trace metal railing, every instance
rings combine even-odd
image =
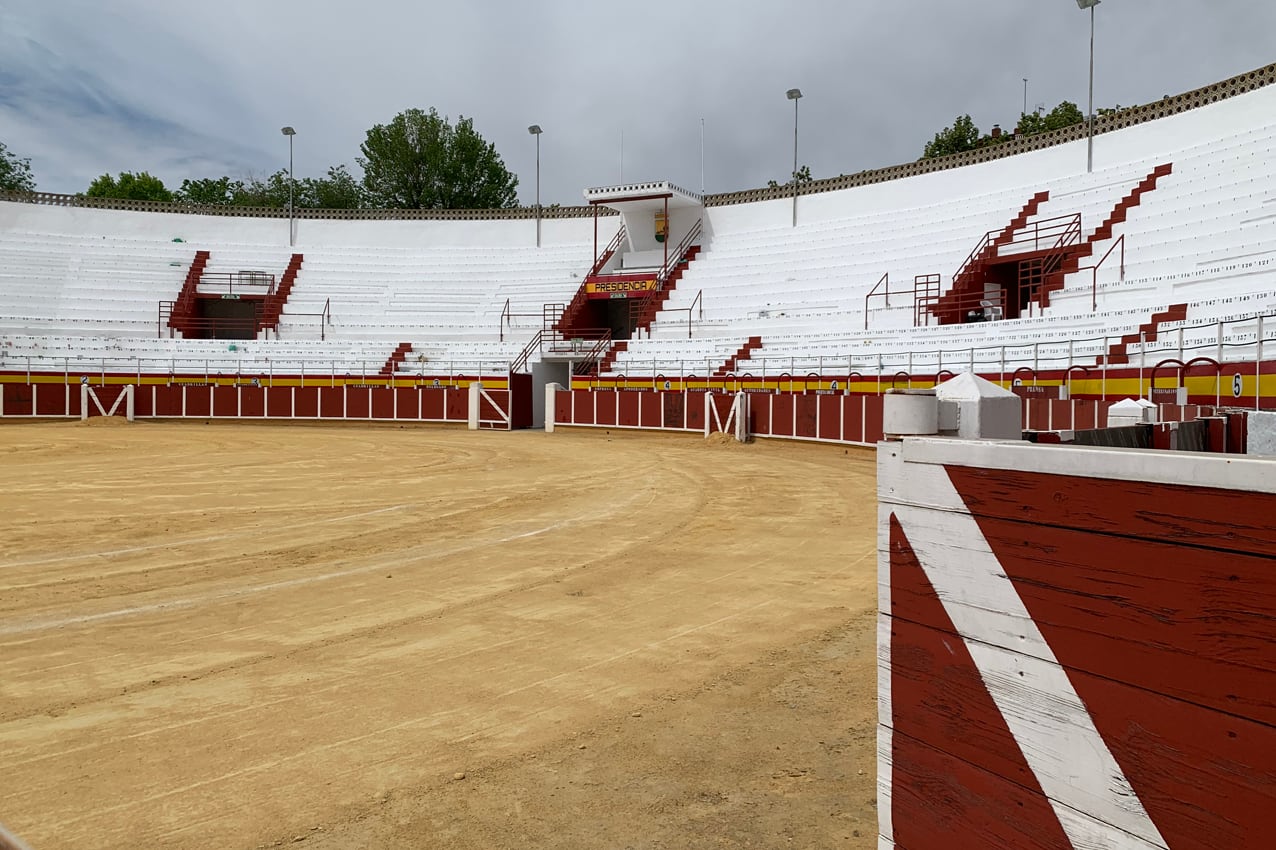
[[[1012,380],[1016,371],[1029,367],[1035,374],[1046,372],[1062,373],[1069,384],[1074,370],[1097,375],[1104,386],[1099,395],[1107,398],[1107,371],[1137,371],[1142,386],[1151,391],[1151,370],[1173,363],[1201,363],[1203,358],[1222,365],[1217,371],[1221,377],[1229,366],[1255,374],[1265,355],[1276,351],[1276,313],[1256,313],[1245,317],[1190,324],[1159,332],[1157,339],[1149,342],[1142,334],[1129,364],[1117,366],[1096,365],[1121,338],[1121,333],[1083,338],[1064,336],[1052,340],[943,349],[882,351],[873,355],[841,354],[797,356],[752,356],[749,362],[755,371],[729,376],[728,383],[736,389],[768,380],[789,391],[809,391],[836,379],[843,390],[851,380],[873,384],[877,393],[898,385],[900,377],[932,384],[936,376],[964,371],[996,376],[1001,382]],[[625,359],[622,373],[596,378],[600,381],[655,382],[669,379],[709,381],[719,361],[714,356],[702,359]],[[1215,394],[1223,397],[1221,382]]]
[[[512,328],[512,318],[518,317],[522,318],[543,317],[543,311],[539,313],[524,313],[520,312],[516,313],[511,311],[511,299],[507,298],[504,305],[498,321],[498,334],[500,342],[504,341],[505,332],[507,328]]]
[[[670,313],[687,312],[687,337],[691,339],[693,335],[692,328],[692,313],[698,311],[697,319],[703,320],[703,290],[699,290],[696,296],[688,307],[678,308],[673,308],[665,307],[662,312],[665,313]]]
[[[870,305],[870,299],[877,297],[885,297],[885,307],[889,308],[890,304],[889,299],[890,294],[889,283],[889,272],[886,272],[872,289],[865,297],[864,329],[867,330],[869,325]],[[877,291],[885,286],[884,292]]]
[[[196,293],[201,294],[243,295],[264,296],[273,295],[276,291],[276,275],[262,271],[243,270],[235,273],[205,273],[200,275],[196,287]]]
[[[677,268],[687,261],[686,257],[701,236],[703,219],[699,219],[688,231],[673,251],[669,252],[667,258],[657,273],[654,288],[638,298],[630,299],[630,312],[631,321],[640,321],[657,301],[667,282]],[[632,331],[636,334],[639,330],[636,323]],[[648,338],[650,336],[650,323],[647,327]]]
[[[615,255],[626,236],[626,230],[624,225],[622,224],[611,241],[606,246],[596,259],[587,276],[593,276],[599,274],[608,261]]]
[[[1120,249],[1120,257],[1119,280],[1124,283],[1125,277],[1125,235],[1123,234],[1112,245],[1098,262],[1093,265],[1079,268],[1077,271],[1092,270],[1092,312],[1097,311],[1097,271],[1119,245]]]

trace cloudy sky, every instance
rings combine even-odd
[[[793,108],[784,91],[800,86],[800,158],[817,179],[916,159],[934,132],[968,112],[982,130],[1013,126],[1021,109],[1026,76],[1029,108],[1071,100],[1085,108],[1090,17],[1071,0],[792,0],[764,3],[753,0],[468,0],[201,0],[0,0],[0,142],[31,161],[40,190],[80,192],[101,172],[150,170],[174,188],[186,177],[265,175],[287,165],[288,147],[278,128],[295,126],[297,176],[321,176],[331,164],[354,164],[367,129],[412,106],[470,117],[520,179],[520,197],[530,203],[535,186],[535,146],[526,126],[541,124],[542,203],[579,204],[583,187],[625,181],[669,179],[693,189],[701,186],[701,125],[704,131],[704,186],[709,193],[751,188],[786,177],[792,162]],[[1096,106],[1133,105],[1177,93],[1276,61],[1276,4],[1270,0],[1105,0],[1097,10]]]

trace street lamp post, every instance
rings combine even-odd
[[[294,189],[295,185],[293,159],[293,140],[296,134],[295,128],[286,126],[281,129],[281,133],[289,139],[289,201],[288,205],[289,213],[289,244],[291,248],[295,243],[294,212]]]
[[[794,161],[792,175],[793,196],[792,203],[792,226],[796,227],[796,208],[798,185],[798,101],[804,96],[799,88],[794,88],[786,91],[786,97],[794,102]]]
[[[1092,172],[1093,164],[1094,108],[1094,45],[1095,23],[1095,8],[1102,0],[1077,0],[1078,7],[1083,11],[1088,9],[1090,13],[1090,45],[1089,68],[1088,134],[1087,153],[1087,173]]]
[[[540,190],[540,168],[539,145],[540,136],[543,132],[541,127],[536,124],[528,126],[528,132],[535,136],[536,143],[536,246],[539,248],[541,244],[541,213]]]

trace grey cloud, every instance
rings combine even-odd
[[[700,119],[705,121],[705,172],[708,191],[728,191],[785,179],[792,162],[792,106],[783,91],[800,86],[800,159],[819,178],[913,160],[934,132],[967,112],[983,130],[1014,125],[1022,102],[1022,78],[1029,77],[1029,107],[1069,99],[1085,107],[1089,21],[1072,0],[987,0],[979,4],[916,0],[869,4],[824,0],[763,4],[708,0],[624,5],[581,0],[432,3],[368,0],[356,6],[335,0],[224,0],[216,5],[120,0],[106,10],[88,2],[0,0],[0,76],[22,82],[5,90],[39,90],[38,103],[0,100],[0,139],[32,161],[42,189],[82,191],[85,176],[123,168],[153,170],[174,186],[183,178],[249,171],[266,174],[286,164],[287,148],[277,129],[295,125],[298,175],[321,174],[330,164],[353,164],[365,130],[412,106],[471,117],[520,178],[520,195],[529,202],[535,189],[534,145],[526,125],[542,124],[542,201],[578,204],[582,188],[619,180],[619,135],[624,129],[626,179],[670,179],[694,188],[700,184]],[[1276,5],[1245,0],[1105,0],[1097,9],[1096,106],[1134,105],[1205,84],[1272,62],[1270,33],[1276,32]],[[48,51],[12,50],[15,39],[29,39]],[[94,115],[88,133],[73,134],[84,113]]]

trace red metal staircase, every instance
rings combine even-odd
[[[198,285],[210,258],[210,252],[205,249],[196,252],[185,278],[177,299],[171,306],[168,318],[168,327],[181,333],[185,336],[189,335],[197,314],[196,305]]]
[[[918,309],[939,317],[941,324],[961,322],[970,308],[984,299],[986,270],[991,261],[997,258],[999,248],[1012,241],[1016,232],[1024,228],[1030,218],[1036,215],[1041,205],[1049,200],[1049,191],[1044,191],[1036,194],[1028,201],[1006,227],[999,231],[989,231],[967,258],[952,279],[952,285],[948,291],[926,304],[918,304]]]
[[[383,377],[393,377],[396,372],[399,365],[405,362],[407,355],[413,351],[413,345],[409,342],[403,342],[398,345],[381,368],[378,374]]]
[[[1158,180],[1172,173],[1172,162],[1157,166],[1128,194],[1119,201],[1106,219],[1085,241],[1081,246],[1064,260],[1058,272],[1050,276],[1041,289],[1040,303],[1042,307],[1049,306],[1049,293],[1064,288],[1066,275],[1079,271],[1081,261],[1093,255],[1095,245],[1112,238],[1115,225],[1126,221],[1130,210],[1140,205],[1142,196],[1156,188]]]
[[[1120,340],[1110,346],[1107,354],[1096,357],[1096,365],[1124,365],[1130,362],[1127,346],[1141,341],[1150,342],[1157,340],[1160,324],[1168,322],[1184,321],[1187,315],[1187,304],[1175,304],[1163,311],[1155,313],[1134,332],[1122,336]]]
[[[650,331],[650,326],[669,298],[690,263],[694,260],[701,250],[700,245],[692,245],[686,249],[680,261],[676,262],[672,271],[666,278],[663,286],[644,298],[630,300],[632,325],[635,331]]]
[[[596,368],[596,373],[601,374],[610,370],[616,359],[619,354],[627,350],[628,342],[623,340],[614,342],[599,361]]]
[[[581,315],[588,301],[587,284],[592,277],[598,275],[619,249],[627,236],[623,223],[613,238],[601,252],[572,299],[561,311],[561,314],[554,325],[554,329],[565,330],[573,328],[580,322]]]
[[[749,359],[752,353],[763,346],[761,336],[752,336],[720,367],[715,371],[713,377],[720,378],[734,372],[739,362]]]
[[[265,300],[257,327],[258,332],[264,329],[277,330],[283,307],[286,303],[294,285],[304,259],[303,254],[291,254],[290,260],[277,288]]]

